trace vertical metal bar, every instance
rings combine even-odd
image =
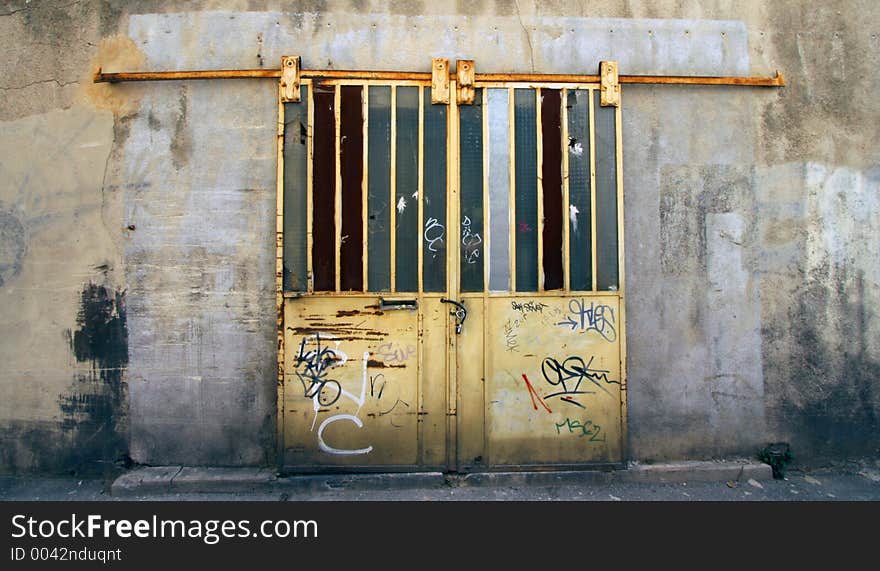
[[[488,96],[489,88],[483,88],[481,94],[483,114],[482,115],[482,124],[483,154],[482,159],[483,213],[482,227],[483,247],[483,285],[484,299],[488,299],[485,295],[489,289],[489,268],[491,261],[491,248],[489,218],[491,208],[489,201],[489,132],[488,121],[489,117]],[[485,315],[485,300],[484,302],[484,317]]]
[[[308,293],[314,293],[313,244],[313,220],[314,216],[313,199],[313,144],[314,106],[313,87],[311,81],[308,85],[307,95],[308,99],[307,122],[307,182],[306,187],[307,201],[307,211],[306,218],[307,230],[306,234],[307,246],[307,289]]]
[[[363,250],[362,263],[363,291],[370,291],[368,278],[369,274],[368,258],[369,247],[368,238],[368,217],[369,177],[368,168],[369,132],[368,128],[369,116],[369,84],[364,84],[362,88],[363,144],[362,154],[363,160],[362,195],[362,238]]]
[[[483,241],[483,265],[482,314],[481,335],[483,343],[482,353],[484,382],[480,383],[483,421],[484,425],[482,432],[483,438],[482,447],[484,459],[484,465],[490,465],[491,459],[489,445],[489,431],[485,429],[485,420],[488,414],[487,408],[486,388],[490,373],[489,358],[490,353],[488,332],[489,328],[489,269],[491,262],[491,246],[489,219],[491,208],[489,200],[489,152],[490,148],[489,129],[489,107],[488,102],[489,88],[482,88],[482,105],[483,113],[482,118],[483,160],[483,216],[482,229]]]
[[[424,89],[419,86],[418,127],[418,168],[417,173],[418,237],[418,260],[417,264],[418,268],[418,291],[421,295],[424,290],[423,276],[424,260],[424,193],[424,126],[425,122],[424,113]],[[422,307],[421,299],[418,307]]]
[[[542,92],[541,88],[536,88],[536,126],[535,135],[536,139],[537,175],[537,264],[537,269],[538,291],[543,293],[544,289],[543,252],[544,208],[543,201],[544,190],[543,175],[543,149]]]
[[[595,130],[594,89],[589,89],[589,122],[590,144],[590,177],[591,183],[590,188],[591,198],[591,257],[592,291],[597,291],[597,255],[596,206],[596,171],[595,148]]]
[[[510,292],[516,291],[516,195],[516,169],[515,120],[514,89],[509,87],[508,92],[509,149],[509,228],[510,236],[509,241],[510,247]]]
[[[621,114],[621,105],[618,105],[615,110],[616,154],[616,181],[617,185],[618,253],[618,290],[621,294],[622,300],[625,287],[624,256],[624,228],[623,224],[624,220],[623,193],[622,160],[622,148],[621,137],[622,133]]]
[[[417,286],[418,311],[417,340],[418,344],[417,355],[417,373],[416,377],[418,401],[416,409],[419,413],[425,412],[424,377],[425,373],[424,356],[425,306],[423,296],[423,238],[424,216],[424,187],[423,183],[424,161],[424,88],[418,86],[418,156],[417,177],[418,237]],[[418,463],[424,466],[425,460],[424,422],[417,422]]]
[[[390,288],[391,292],[396,292],[396,242],[397,238],[396,217],[396,161],[397,115],[397,89],[395,85],[391,85],[391,120],[390,183],[390,209]]]
[[[569,90],[567,88],[562,90],[561,99],[562,159],[563,157],[562,170],[563,189],[562,210],[563,234],[563,268],[564,278],[563,287],[565,292],[570,292],[570,217],[569,212],[570,208],[569,179],[569,158],[568,143],[569,139],[568,122],[568,94]]]
[[[281,98],[282,92],[280,81],[278,87],[277,161],[276,188],[276,324],[277,346],[277,378],[276,387],[277,391],[276,428],[277,439],[276,462],[279,468],[283,466],[284,434],[284,359],[285,355],[284,334],[283,259],[284,251],[283,246],[284,232],[284,163],[283,159],[284,127],[284,105]]]
[[[424,353],[425,310],[421,292],[419,292],[418,297],[417,330],[417,354],[416,393],[418,402],[416,404],[416,411],[421,415],[425,414],[426,410],[425,401],[423,375],[425,374],[424,359]],[[416,421],[417,441],[417,463],[422,466],[425,464],[425,447],[424,434],[425,422]]]
[[[335,172],[336,188],[335,211],[334,215],[335,219],[335,291],[339,292],[341,288],[341,256],[342,218],[342,187],[341,164],[341,85],[336,85],[334,91],[334,110],[335,132]]]
[[[451,334],[451,329],[454,325],[447,310],[446,318],[448,344],[447,345],[447,469],[458,470],[458,428],[459,420],[456,413],[459,409],[457,369],[457,335]],[[457,103],[455,98],[450,98],[447,120],[447,167],[447,178],[449,189],[447,204],[447,228],[461,228],[458,213],[459,205],[459,167],[458,163],[459,149],[458,138],[459,124]],[[459,293],[458,284],[459,280],[460,232],[450,231],[447,235],[447,283],[448,295],[453,299],[458,299]],[[457,93],[457,81],[450,81],[450,93]]]
[[[618,289],[619,309],[618,313],[619,325],[620,368],[621,374],[620,399],[621,415],[620,419],[621,427],[621,459],[625,459],[627,455],[626,447],[628,440],[628,424],[627,420],[628,408],[627,360],[625,294],[624,245],[624,218],[623,213],[624,195],[622,169],[622,126],[621,122],[622,114],[622,99],[616,110],[616,149],[617,157],[616,166],[618,201],[618,246],[619,250],[618,275]]]

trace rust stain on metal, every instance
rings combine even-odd
[[[446,58],[434,58],[432,61],[432,75],[431,98],[432,104],[448,104],[450,100],[449,67],[449,60]]]
[[[474,83],[475,77],[474,60],[457,60],[457,103],[460,105],[473,105],[475,98],[475,92]]]
[[[300,102],[300,56],[282,56],[281,77],[280,81],[281,93],[281,102]]]
[[[602,61],[600,64],[601,88],[601,93],[600,104],[604,107],[618,107],[620,104],[620,88],[618,76],[618,65],[616,61]]]
[[[242,70],[165,71],[143,72],[123,72],[105,73],[100,68],[93,74],[93,83],[112,83],[138,81],[197,80],[217,79],[260,78],[276,79],[282,77],[282,71],[261,69]],[[641,75],[619,75],[619,83],[646,84],[736,85],[740,86],[779,87],[787,85],[781,72],[777,70],[774,77],[700,76],[663,76]],[[316,86],[322,80],[347,79],[351,80],[432,81],[432,73],[420,72],[376,72],[352,70],[301,70],[300,78],[312,79]],[[600,83],[600,75],[566,74],[525,74],[503,73],[484,73],[475,75],[474,82],[596,83]],[[452,72],[449,77],[456,77]]]
[[[367,368],[406,368],[406,364],[398,364],[394,365],[390,364],[387,364],[382,361],[377,360],[373,359],[369,359],[367,362]]]

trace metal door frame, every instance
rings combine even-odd
[[[593,251],[593,289],[589,291],[569,291],[569,217],[563,214],[563,246],[566,250],[563,256],[565,286],[560,290],[543,291],[543,282],[539,278],[539,290],[535,295],[547,297],[561,297],[578,293],[613,296],[619,298],[619,336],[621,383],[620,414],[621,462],[627,457],[628,429],[627,421],[625,288],[622,155],[621,122],[621,106],[616,104],[615,122],[617,201],[617,229],[619,286],[617,292],[598,292],[596,288],[596,259],[595,158],[591,158],[592,197],[591,224]],[[284,373],[285,339],[284,308],[286,299],[308,296],[340,295],[355,297],[374,297],[377,293],[368,291],[366,263],[364,258],[364,292],[339,292],[339,258],[336,262],[336,292],[314,292],[311,275],[307,281],[309,290],[304,293],[285,292],[283,280],[284,242],[284,116],[283,86],[279,81],[278,92],[278,119],[276,221],[276,264],[277,354],[277,463],[283,469],[284,447]],[[460,127],[459,106],[455,97],[449,97],[447,116],[447,178],[446,227],[456,229],[456,233],[447,232],[446,283],[446,297],[461,299],[459,272],[461,251],[460,227],[461,223],[460,192],[460,162],[459,135]],[[454,319],[446,318],[446,365],[447,369],[446,390],[446,471],[459,471],[459,435],[468,419],[460,418],[463,396],[460,389],[457,372],[457,361],[459,353],[458,337],[454,331]],[[485,104],[489,88],[507,88],[512,97],[513,89],[562,89],[563,137],[568,137],[565,100],[566,89],[589,89],[590,94],[601,89],[594,76],[583,76],[588,81],[578,81],[581,77],[564,77],[567,81],[547,81],[550,76],[541,77],[544,81],[515,81],[506,76],[493,76],[486,74],[487,80],[478,80],[473,83],[474,88],[481,88]],[[419,86],[420,109],[431,103],[424,100],[422,88],[432,84],[427,78],[366,79],[337,77],[320,81],[326,85],[365,85],[364,106],[368,104],[367,91],[370,85]],[[511,292],[490,292],[488,279],[489,265],[488,259],[483,264],[484,284],[483,293],[469,293],[466,297],[482,297],[485,309],[488,298],[507,297],[522,292],[515,292],[515,240],[510,242]],[[311,272],[312,206],[311,193],[307,191],[308,209],[307,251],[309,272]],[[420,302],[425,294],[422,287],[423,238],[420,231],[418,293],[408,293],[406,297],[415,296]],[[422,190],[422,182],[424,116],[419,114],[419,189]],[[483,146],[483,201],[488,206],[488,145]],[[563,204],[568,205],[568,154],[563,151]],[[601,464],[585,464],[548,466],[555,469],[577,468],[581,469],[601,467]],[[339,153],[339,88],[336,92],[337,110],[336,152]],[[311,189],[312,147],[310,142],[308,164],[308,184]],[[303,79],[302,84],[308,86],[310,102],[314,79]],[[483,115],[483,136],[486,141],[488,125],[487,113]],[[590,130],[591,144],[595,136],[591,102]],[[457,80],[449,79],[450,93],[458,92]],[[419,219],[423,229],[423,201],[420,195],[419,206]],[[337,163],[337,200],[341,193],[339,167]],[[542,249],[538,247],[538,271],[542,272]],[[392,252],[391,265],[393,294],[395,264]],[[487,355],[488,335],[483,335],[483,352]],[[485,207],[483,224],[484,232],[487,228],[488,207]],[[337,239],[340,231],[339,207],[336,216]],[[515,142],[511,135],[511,172]],[[488,311],[484,311],[482,328],[486,328]],[[394,157],[395,136],[392,130],[392,161]],[[488,360],[484,358],[484,375],[488,373]],[[314,111],[311,104],[309,110],[310,127]],[[511,200],[514,196],[515,187],[512,183],[510,187]],[[367,170],[365,165],[363,185],[367,184]],[[366,218],[366,193],[364,193],[364,214]],[[506,466],[500,469],[517,469],[517,466]],[[534,469],[536,466],[526,465],[522,469]],[[594,145],[590,144],[591,154],[595,153]],[[365,117],[364,128],[366,132],[368,119]],[[394,239],[390,245],[394,253]],[[544,224],[539,213],[539,224]],[[392,111],[396,107],[392,98]],[[512,100],[509,113],[513,113]],[[359,467],[357,471],[370,471]],[[397,123],[392,119],[392,129]],[[391,177],[396,172],[392,166]],[[541,136],[536,139],[540,146]],[[540,112],[538,122],[540,133]],[[366,223],[363,230],[366,235]]]

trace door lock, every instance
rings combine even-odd
[[[456,317],[456,333],[460,335],[464,323],[467,317],[467,310],[463,303],[453,300],[445,298],[439,299],[443,303],[448,303],[454,305],[457,309],[450,314]]]

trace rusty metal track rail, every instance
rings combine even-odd
[[[209,79],[280,78],[282,74],[280,69],[173,71],[145,72],[120,72],[106,73],[99,69],[94,76],[94,83],[110,83],[144,81],[201,80]],[[774,77],[694,76],[671,76],[619,75],[619,83],[636,84],[729,85],[740,86],[776,87],[785,85],[784,77],[778,70]],[[334,80],[340,79],[359,80],[415,81],[431,81],[433,75],[429,72],[369,71],[344,70],[301,70],[300,78]],[[474,83],[491,82],[513,82],[598,83],[601,79],[600,75],[548,74],[522,74],[476,73]],[[449,76],[455,80],[454,73]]]

